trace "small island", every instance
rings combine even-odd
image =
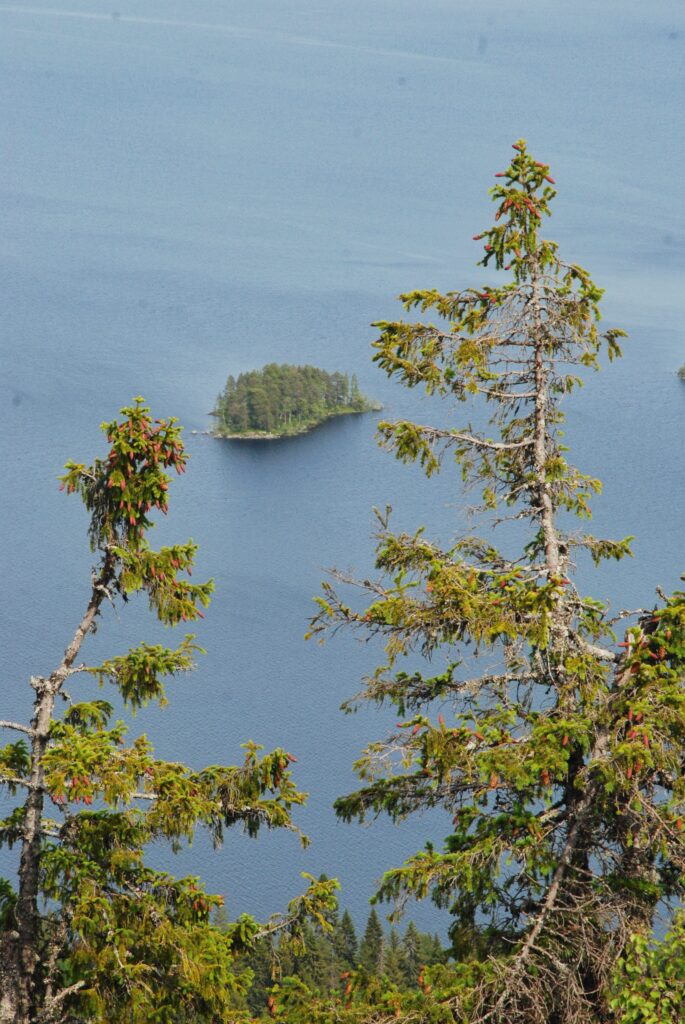
[[[681,380],[685,381],[685,363],[678,371],[678,375]]]
[[[360,392],[356,376],[338,372],[330,373],[312,366],[279,365],[272,363],[261,369],[229,377],[212,413],[219,420],[213,435],[227,439],[268,440],[304,433],[332,417],[381,410],[381,404],[370,400]]]

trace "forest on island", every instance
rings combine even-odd
[[[409,532],[393,532],[390,508],[378,511],[375,567],[357,577],[333,570],[322,586],[308,636],[321,639],[344,629],[374,642],[367,649],[381,661],[344,709],[388,707],[397,721],[362,751],[354,766],[360,787],[334,801],[338,819],[363,823],[384,815],[401,827],[410,815],[442,811],[445,834],[384,872],[372,901],[391,905],[395,921],[409,901],[429,898],[450,913],[449,949],[411,928],[386,935],[374,910],[359,945],[348,914],[338,918],[337,880],[303,873],[303,891],[265,922],[245,913],[233,921],[197,876],[176,877],[150,866],[146,854],[166,842],[173,851],[203,831],[217,848],[236,827],[252,839],[271,829],[290,831],[306,845],[296,814],[308,797],[299,787],[297,758],[285,747],[243,742],[238,763],[192,766],[158,756],[145,735],[129,736],[131,723],[114,715],[167,701],[166,682],[191,670],[201,649],[190,632],[173,648],[144,642],[92,664],[87,643],[108,604],[129,611],[137,594],[160,624],[183,627],[204,617],[215,587],[212,580],[190,581],[198,547],[191,540],[151,547],[150,531],[168,510],[171,473],[184,474],[188,457],[176,419],[155,419],[140,396],[103,426],[104,450],[90,462],[67,461],[60,486],[85,504],[93,566],[86,605],[53,671],[27,679],[24,717],[0,720],[13,739],[0,748],[0,784],[8,807],[0,824],[0,844],[18,848],[16,878],[0,878],[0,1024],[229,1024],[259,1020],[297,1024],[682,1024],[685,1002],[685,590],[647,589],[640,606],[617,611],[586,592],[575,562],[596,566],[631,555],[631,537],[597,537],[586,529],[601,482],[572,465],[564,437],[565,407],[587,371],[620,357],[624,330],[600,327],[602,291],[582,266],[564,260],[540,229],[556,194],[549,166],[533,159],[521,139],[490,193],[496,208],[492,225],[475,237],[483,243],[480,265],[507,278],[454,292],[412,291],[400,297],[411,318],[378,322],[373,361],[391,378],[461,412],[467,402],[490,414],[486,431],[459,417],[450,428],[399,420],[378,424],[381,446],[427,475],[456,468],[480,501],[480,537],[471,532],[443,544],[429,539],[419,523]],[[252,378],[253,393],[308,379],[324,410],[331,377],[313,368],[269,368]],[[497,547],[496,525],[516,521],[515,545]],[[357,384],[337,375],[337,401],[356,401]]]
[[[236,434],[258,432],[283,434],[300,432],[332,416],[348,413],[358,413],[379,408],[360,392],[356,376],[337,372],[329,373],[313,366],[280,365],[273,363],[261,369],[241,374],[236,378],[229,376],[224,390],[218,397],[214,413],[218,420],[217,434]]]

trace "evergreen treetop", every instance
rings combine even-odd
[[[454,948],[463,965],[449,976],[435,968],[455,1019],[476,1023],[505,1020],[510,1024],[607,1020],[610,981],[630,934],[649,930],[658,906],[670,906],[683,898],[685,794],[685,693],[685,593],[661,594],[658,607],[615,614],[574,584],[574,556],[584,548],[596,562],[629,554],[629,539],[601,540],[572,525],[590,518],[590,498],[601,485],[569,464],[560,429],[564,416],[559,403],[581,383],[580,369],[597,368],[599,353],[618,356],[621,329],[599,330],[601,291],[584,268],[560,258],[556,244],[542,237],[541,227],[556,193],[548,166],[533,159],[522,140],[491,193],[497,208],[493,226],[475,237],[485,243],[481,264],[511,273],[506,283],[446,293],[423,289],[401,296],[406,309],[437,314],[438,322],[382,321],[374,359],[387,374],[462,408],[469,402],[490,417],[487,431],[467,423],[446,429],[404,421],[379,424],[381,443],[403,461],[418,462],[429,476],[454,459],[466,484],[478,487],[489,526],[511,518],[528,524],[528,536],[518,552],[500,550],[491,537],[462,536],[446,549],[416,533],[394,534],[387,513],[379,514],[378,579],[357,584],[369,596],[366,608],[351,607],[328,581],[311,632],[347,626],[384,639],[386,658],[348,709],[370,702],[394,704],[401,718],[392,736],[370,744],[356,765],[363,788],[337,801],[337,813],[346,821],[386,813],[396,821],[427,807],[444,807],[452,826],[442,850],[431,845],[385,875],[378,896],[402,906],[407,898],[431,896],[452,912]],[[404,669],[402,658],[416,651],[432,663],[425,669]]]
[[[0,786],[17,805],[0,824],[0,843],[20,848],[17,884],[0,879],[0,1023],[5,1024],[171,1022],[233,1021],[235,997],[245,992],[253,976],[236,962],[261,937],[283,929],[299,935],[307,916],[324,923],[338,883],[308,878],[309,889],[290,904],[287,913],[263,926],[246,914],[222,929],[213,926],[211,915],[222,903],[222,895],[207,893],[195,876],[178,879],[145,864],[147,846],[165,839],[174,848],[203,828],[219,846],[227,827],[238,826],[254,837],[263,828],[287,828],[299,834],[291,814],[305,799],[291,776],[292,756],[283,747],[266,754],[252,741],[245,744],[242,764],[195,769],[158,759],[144,735],[129,742],[125,723],[112,720],[113,704],[88,692],[88,681],[112,688],[131,711],[152,701],[165,704],[165,678],[189,671],[200,648],[188,633],[176,649],[143,643],[96,666],[80,661],[85,641],[98,625],[104,606],[143,593],[157,618],[170,627],[198,619],[210,600],[213,582],[190,582],[196,547],[191,541],[154,550],[147,539],[155,512],[168,512],[169,469],[183,473],[187,459],[176,420],[153,420],[141,398],[122,411],[123,420],[103,424],[110,451],[90,464],[68,462],[61,487],[80,496],[90,514],[90,540],[96,560],[88,604],[60,663],[49,676],[32,676],[33,714],[30,723],[0,721],[0,728],[17,732],[20,738],[0,748]]]
[[[359,964],[369,975],[384,974],[384,963],[385,939],[382,926],[376,910],[372,907],[359,948]]]

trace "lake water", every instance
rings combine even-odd
[[[464,525],[463,498],[456,476],[429,481],[375,448],[373,415],[331,422],[310,435],[270,445],[230,445],[188,432],[209,427],[207,413],[227,376],[273,361],[310,363],[359,375],[361,388],[386,403],[386,415],[445,419],[446,412],[386,381],[370,363],[371,320],[396,316],[395,294],[416,287],[459,288],[484,281],[472,235],[492,222],[487,190],[520,135],[551,168],[560,189],[549,233],[606,288],[605,319],[630,331],[624,361],[591,380],[569,408],[573,460],[606,482],[595,504],[595,532],[636,536],[635,559],[606,569],[586,585],[621,608],[649,604],[656,584],[673,589],[685,567],[683,536],[685,389],[674,373],[685,360],[683,70],[685,66],[685,7],[674,2],[502,0],[235,0],[126,0],[119,5],[71,0],[62,7],[0,4],[2,136],[2,376],[0,383],[4,605],[2,717],[27,717],[28,675],[52,669],[83,610],[90,569],[82,510],[57,492],[55,478],[65,460],[102,452],[98,424],[139,393],[157,415],[175,415],[187,427],[189,474],[173,486],[172,513],[152,538],[155,544],[191,536],[201,545],[198,575],[215,576],[218,592],[198,635],[207,652],[194,675],[170,685],[171,706],[139,714],[132,728],[149,733],[161,755],[199,765],[237,760],[244,739],[285,746],[298,755],[297,778],[312,797],[297,821],[314,839],[305,853],[292,835],[230,836],[219,853],[202,840],[175,858],[159,851],[159,861],[177,873],[199,873],[234,912],[272,913],[300,889],[300,870],[339,876],[344,900],[362,925],[375,879],[431,839],[439,844],[449,825],[440,815],[366,828],[337,824],[330,803],[355,785],[350,764],[366,742],[383,734],[391,720],[384,712],[345,716],[337,709],[378,661],[378,651],[347,636],[320,647],[302,639],[325,566],[371,571],[373,550],[371,506],[393,504],[398,527],[426,526],[444,542]],[[144,638],[163,636],[135,601],[116,618],[108,612],[88,651],[90,661]],[[428,903],[410,911],[421,927],[445,928],[445,917]]]

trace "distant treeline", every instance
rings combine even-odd
[[[339,995],[349,973],[358,972],[366,986],[374,979],[395,985],[401,991],[418,988],[421,967],[446,962],[448,955],[438,936],[420,932],[412,922],[401,935],[396,929],[384,930],[377,912],[374,908],[369,916],[363,936],[358,938],[349,912],[330,914],[330,930],[308,925],[305,929],[304,946],[297,945],[286,937],[273,943],[263,939],[258,945],[256,951],[242,961],[241,966],[250,968],[254,973],[254,981],[243,1002],[237,999],[237,1006],[247,1008],[254,1014],[268,1016],[265,1010],[268,994],[275,982],[281,984],[288,978],[298,979],[312,995],[320,997]]]
[[[271,363],[260,370],[247,372],[237,377],[229,376],[223,393],[219,395],[214,413],[218,419],[218,432],[232,434],[253,432],[282,433],[296,432],[334,415],[349,412],[361,412],[377,407],[363,396],[359,390],[356,377],[338,372],[330,373],[312,366],[279,365]]]

